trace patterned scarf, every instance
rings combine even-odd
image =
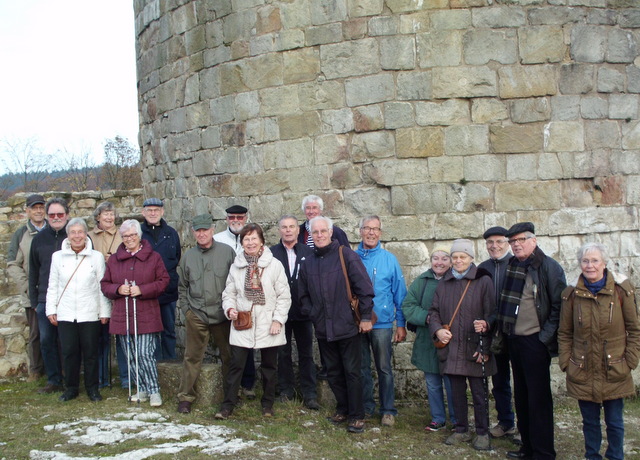
[[[500,298],[500,303],[498,315],[498,319],[502,324],[503,332],[507,334],[511,334],[516,321],[518,309],[522,293],[525,285],[528,269],[532,261],[531,256],[524,261],[520,261],[514,256],[507,266],[504,283]]]
[[[305,227],[307,234],[306,245],[312,249],[316,248],[315,247],[312,236],[310,228],[309,220],[305,223]]]
[[[245,291],[245,296],[248,300],[252,300],[254,304],[265,305],[266,302],[263,287],[261,281],[261,277],[264,270],[258,266],[258,262],[264,250],[263,246],[256,256],[248,255],[245,251],[244,255],[248,263],[245,273],[245,281],[244,285]]]

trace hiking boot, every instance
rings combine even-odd
[[[178,413],[187,414],[191,412],[191,405],[192,403],[188,401],[180,401],[177,410]]]
[[[66,390],[59,398],[59,400],[65,402],[74,399],[78,397],[78,392],[73,390]]]
[[[102,397],[100,393],[97,389],[93,389],[95,390],[91,390],[88,392],[88,396],[91,401],[96,402],[102,401],[103,398]]]
[[[395,417],[391,414],[384,414],[382,417],[381,422],[382,426],[392,427],[395,423]]]
[[[348,417],[347,416],[343,414],[336,413],[332,416],[327,418],[328,421],[335,425],[338,425],[346,422]]]
[[[469,442],[473,439],[471,434],[468,430],[467,432],[455,432],[448,437],[444,442],[447,445],[455,445],[460,444],[464,442]]]
[[[304,406],[307,408],[311,410],[315,410],[316,411],[320,409],[320,406],[315,398],[310,399],[306,400],[305,399]]]
[[[424,429],[425,431],[430,432],[436,432],[440,430],[441,429],[446,427],[446,423],[445,422],[437,423],[439,422],[431,421]]]
[[[274,412],[273,408],[269,407],[263,407],[262,409],[262,413],[263,417],[270,418],[274,416]]]
[[[133,402],[138,402],[138,400],[141,402],[146,402],[149,398],[147,392],[141,391],[143,392],[138,392],[132,396],[131,397],[130,401]]]
[[[363,420],[351,420],[348,425],[347,430],[350,433],[361,433],[364,431],[365,421]]]
[[[150,406],[153,407],[160,407],[162,404],[162,398],[160,393],[154,393],[150,395]]]
[[[42,394],[50,394],[56,392],[62,392],[64,389],[62,385],[59,385],[48,383],[45,386],[37,390],[37,393]]]
[[[481,451],[487,450],[491,450],[490,436],[487,434],[483,435],[477,435],[472,445],[474,449]]]
[[[232,414],[232,410],[228,409],[222,409],[214,415],[214,418],[217,420],[224,420],[228,419],[231,414]]]
[[[515,425],[509,428],[501,424],[497,424],[489,430],[490,435],[494,438],[498,438],[509,435],[513,435],[517,432],[516,431]]]

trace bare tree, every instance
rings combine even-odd
[[[62,160],[59,169],[63,174],[57,181],[59,186],[68,191],[83,191],[92,188],[96,188],[97,180],[96,165],[89,147],[81,146],[79,153],[70,152],[66,147],[59,151],[57,156]]]
[[[106,140],[104,148],[105,156],[105,162],[102,168],[102,172],[103,186],[117,190],[126,190],[141,187],[140,162],[140,153],[139,149],[130,144],[128,140],[118,135],[113,138]]]
[[[24,139],[10,139],[6,138],[2,140],[1,145],[5,155],[6,166],[9,172],[14,173],[19,184],[17,189],[23,191],[44,191],[39,189],[41,188],[51,166],[50,155],[44,153],[41,149],[36,138],[33,137]]]

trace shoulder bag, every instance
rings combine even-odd
[[[359,301],[358,297],[353,295],[351,289],[344,259],[343,250],[343,246],[339,246],[339,253],[342,269],[344,275],[346,286],[347,294],[350,305],[355,322],[358,327],[361,321],[361,314],[359,308]],[[371,320],[372,326],[376,323],[377,319],[377,315],[372,308],[371,316]]]

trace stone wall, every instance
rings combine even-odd
[[[408,282],[427,267],[432,243],[462,237],[474,239],[479,262],[487,257],[480,237],[484,228],[527,220],[535,222],[541,247],[563,265],[572,279],[578,273],[574,253],[581,243],[595,239],[609,245],[613,266],[640,285],[640,248],[637,206],[640,202],[640,57],[640,10],[634,0],[219,0],[134,0],[143,176],[146,194],[167,197],[168,220],[180,227],[194,214],[208,211],[221,220],[228,205],[238,203],[249,207],[253,221],[267,225],[270,244],[277,240],[273,224],[282,213],[300,213],[301,197],[312,192],[324,197],[326,215],[335,218],[355,244],[358,218],[371,213],[382,216],[385,246],[399,257]],[[409,362],[411,343],[396,346],[396,366],[401,388],[423,386]]]

